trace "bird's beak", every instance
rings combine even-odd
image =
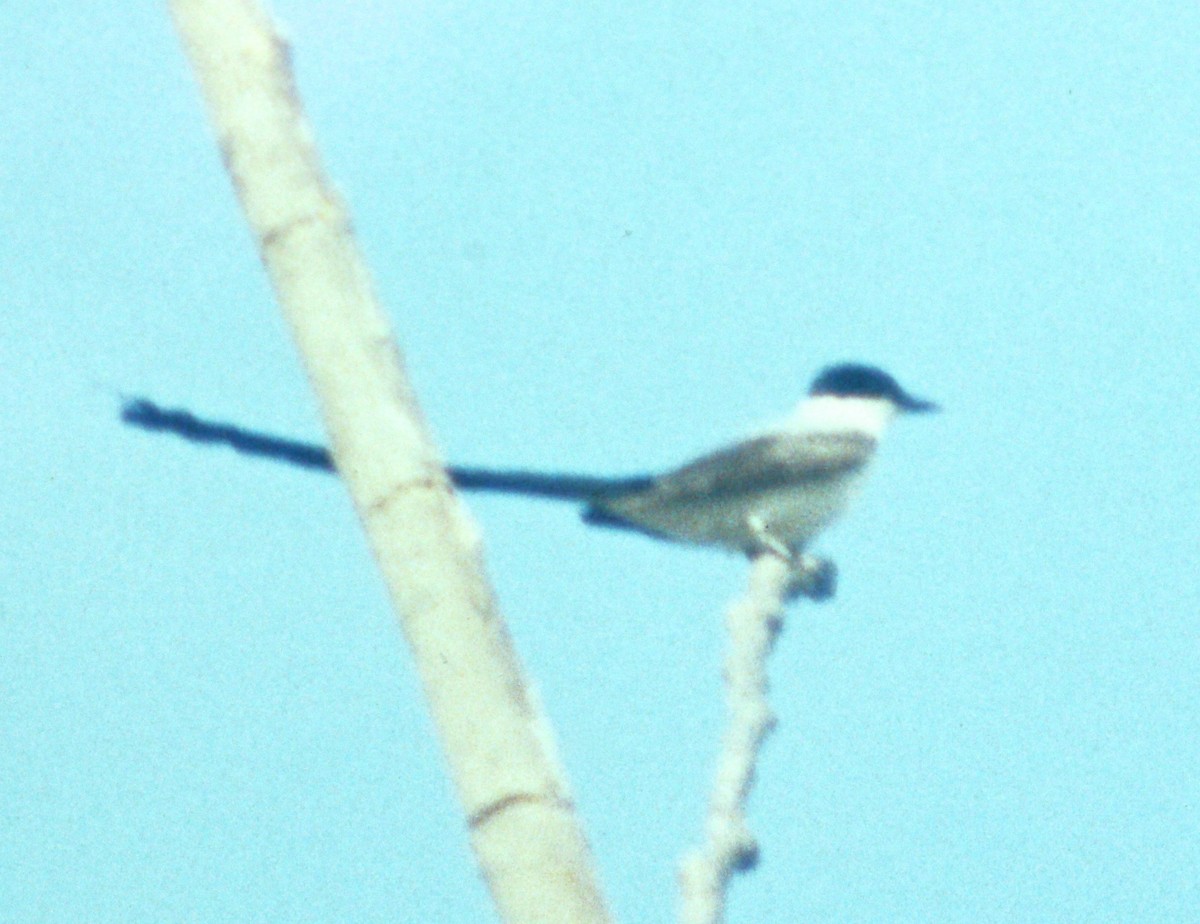
[[[908,395],[904,395],[902,400],[899,403],[899,407],[904,411],[910,413],[925,413],[938,412],[941,408],[937,403]]]

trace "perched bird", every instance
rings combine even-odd
[[[787,556],[801,550],[846,507],[860,483],[885,428],[898,413],[936,411],[936,404],[909,395],[892,376],[872,366],[842,364],[828,367],[815,378],[806,397],[780,426],[753,438],[699,458],[665,474],[612,479],[458,468],[449,469],[453,481],[463,489],[508,492],[586,502],[583,518],[593,524],[634,530],[668,540],[721,547],[750,554],[768,550]]]
[[[869,365],[844,363],[828,367],[819,374],[793,413],[776,428],[658,475],[612,478],[461,467],[446,469],[453,483],[461,489],[510,493],[584,503],[583,519],[590,524],[632,530],[667,540],[720,547],[753,556],[767,551],[796,561],[817,534],[845,509],[861,482],[884,430],[897,414],[936,411],[936,404],[909,395],[890,374]],[[236,426],[200,420],[186,411],[163,409],[147,400],[130,400],[121,413],[126,422],[149,430],[165,430],[194,441],[225,444],[245,453],[270,457],[305,467],[334,471],[328,452],[321,447],[257,433]]]

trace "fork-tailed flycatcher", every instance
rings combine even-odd
[[[798,556],[820,531],[842,512],[859,487],[883,431],[898,413],[935,411],[936,404],[911,396],[888,373],[871,366],[847,363],[830,366],[819,374],[791,416],[770,431],[705,456],[664,474],[619,478],[594,477],[461,467],[446,469],[453,483],[460,489],[501,492],[583,502],[583,519],[589,523],[637,531],[666,540],[721,547],[753,555],[768,551],[790,558]],[[185,411],[163,409],[150,402],[137,399],[126,402],[121,416],[127,423],[151,430],[165,430],[195,441],[221,443],[246,453],[271,457],[305,467],[333,471],[332,459],[324,448],[265,435],[234,426],[201,420]]]

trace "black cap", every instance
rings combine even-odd
[[[810,396],[830,395],[828,396],[875,398],[889,400],[902,410],[913,412],[931,412],[939,409],[935,403],[914,397],[906,392],[891,375],[878,368],[861,364],[845,363],[827,367],[815,379],[809,391]]]

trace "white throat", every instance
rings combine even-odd
[[[787,427],[798,432],[844,433],[852,432],[878,439],[897,414],[896,405],[890,400],[879,398],[821,395],[807,398],[799,404],[787,422]]]

